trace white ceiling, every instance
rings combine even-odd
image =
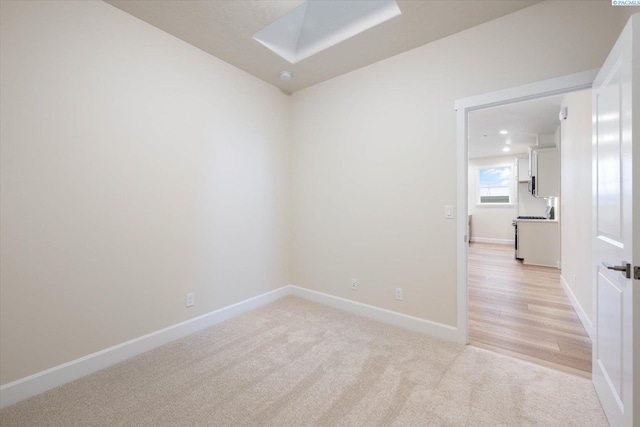
[[[303,0],[105,0],[112,5],[157,27],[281,89],[286,93],[290,93],[392,56],[538,3],[542,0],[396,0],[403,14],[293,65],[253,39],[252,35],[301,4]],[[281,81],[278,76],[283,69],[293,72],[293,80]],[[364,1],[360,0],[321,0],[326,1]]]
[[[469,158],[491,157],[495,156],[512,155],[527,153],[527,147],[537,145],[537,134],[553,134],[560,124],[559,115],[563,95],[510,104],[503,106],[475,111],[469,114]],[[505,135],[500,134],[500,130],[505,130],[509,133]],[[510,152],[504,152],[503,147],[510,147]]]

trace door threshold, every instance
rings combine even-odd
[[[549,368],[558,371],[591,380],[592,376],[591,372],[588,372],[567,366],[541,359],[491,345],[476,341],[470,340],[469,345],[476,347],[506,356],[524,361]]]

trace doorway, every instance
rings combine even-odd
[[[461,341],[512,356],[584,376],[590,376],[591,366],[590,340],[582,325],[588,317],[584,311],[576,315],[573,308],[578,300],[572,293],[571,284],[560,273],[560,265],[537,259],[528,253],[526,261],[519,260],[514,243],[515,233],[510,220],[521,214],[542,217],[549,214],[548,206],[558,213],[555,221],[533,221],[537,227],[555,228],[556,244],[548,237],[542,239],[552,251],[540,250],[542,255],[552,252],[551,259],[560,260],[560,224],[557,219],[561,214],[557,194],[550,193],[550,197],[533,198],[520,192],[531,183],[522,177],[522,165],[506,159],[526,159],[525,172],[529,169],[529,153],[522,149],[531,146],[552,146],[554,134],[557,140],[560,133],[541,128],[535,142],[507,129],[510,110],[531,111],[535,117],[537,107],[556,102],[553,113],[558,121],[559,104],[566,94],[590,88],[595,72],[587,72],[459,101],[455,104],[458,114],[459,212],[472,212],[470,234],[467,230],[468,218],[458,218],[458,232],[463,238],[458,242],[459,281],[458,317]],[[477,126],[491,116],[502,117],[505,129]],[[502,175],[502,182],[481,181],[487,172]],[[479,138],[487,141],[482,147],[472,145]],[[521,223],[523,234],[530,224]],[[528,197],[527,203],[519,203],[522,196]],[[482,233],[493,226],[500,229]],[[542,232],[535,227],[534,235]]]
[[[469,215],[475,225],[470,232],[469,261],[469,330],[470,344],[538,364],[590,378],[591,372],[591,341],[565,290],[578,293],[578,288],[586,286],[589,278],[576,273],[576,258],[581,248],[587,248],[584,262],[588,262],[588,226],[582,229],[582,235],[575,234],[576,209],[583,213],[591,208],[590,193],[585,197],[575,197],[585,193],[575,178],[590,181],[591,93],[585,93],[559,95],[473,111],[469,115]],[[561,233],[562,218],[558,208],[567,204],[565,199],[570,199],[566,210],[571,219],[565,232]],[[560,250],[562,236],[573,250],[562,254]],[[561,179],[560,171],[562,164],[570,170],[572,177]],[[561,254],[566,257],[570,268],[560,271]],[[561,199],[561,181],[576,191],[565,191]],[[571,158],[560,161],[562,151],[571,154]],[[562,112],[571,108],[571,120]],[[561,133],[568,140],[561,145]]]

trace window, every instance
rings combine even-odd
[[[478,168],[478,192],[480,204],[511,204],[511,178],[512,170],[509,165],[504,167]]]

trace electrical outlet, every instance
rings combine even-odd
[[[400,301],[403,300],[403,289],[401,288],[396,288],[395,291],[395,299]]]
[[[358,288],[358,286],[357,279],[353,278],[351,280],[351,289],[353,290],[357,290]]]
[[[186,296],[186,307],[189,307],[194,306],[194,293],[187,293]]]

